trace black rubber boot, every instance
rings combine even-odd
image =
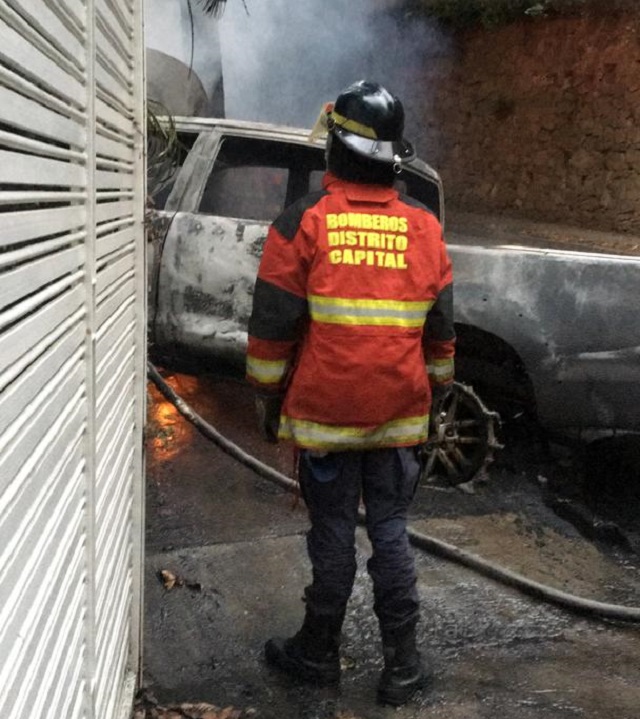
[[[426,686],[431,681],[431,675],[424,665],[416,646],[416,623],[412,623],[393,630],[382,630],[383,650],[385,665],[378,684],[377,696],[379,703],[395,706],[401,706],[410,700],[416,691]]]
[[[345,614],[338,615],[317,615],[307,609],[303,625],[296,635],[288,639],[274,638],[265,643],[265,658],[268,663],[278,668],[299,681],[324,686],[338,683],[340,678],[340,660],[339,655],[340,633]]]

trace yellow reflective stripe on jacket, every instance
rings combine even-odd
[[[247,356],[246,365],[246,375],[261,384],[278,384],[283,378],[287,369],[287,360],[264,360],[251,356]]]
[[[445,358],[443,359],[439,359],[431,360],[427,365],[427,371],[430,377],[434,378],[436,382],[444,382],[454,377],[454,358]]]
[[[310,295],[308,299],[311,318],[315,321],[334,324],[355,325],[367,325],[409,327],[420,327],[424,324],[427,313],[434,301],[408,302],[393,300],[353,299]]]
[[[419,444],[427,439],[429,415],[394,420],[373,428],[364,428],[330,425],[292,418],[282,414],[279,435],[282,439],[293,439],[296,444],[306,448],[338,451],[344,450]]]

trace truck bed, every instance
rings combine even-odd
[[[446,219],[446,236],[448,243],[453,244],[490,246],[491,247],[508,245],[538,249],[573,251],[611,255],[640,256],[640,237],[632,235],[580,228],[555,224],[538,222],[493,215],[487,215],[449,210]]]

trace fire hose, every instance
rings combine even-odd
[[[444,559],[467,567],[487,577],[535,598],[590,617],[636,623],[640,622],[640,608],[607,603],[576,596],[536,581],[441,540],[421,533],[408,526],[407,531],[411,543],[417,548]],[[279,485],[288,491],[295,492],[298,486],[295,481],[252,456],[223,435],[201,417],[168,385],[154,366],[148,362],[148,375],[168,401],[206,437],[214,442],[218,447],[262,477]],[[359,510],[359,522],[364,523],[365,512]]]

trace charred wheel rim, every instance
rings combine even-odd
[[[458,484],[470,481],[493,461],[494,452],[501,447],[496,436],[500,421],[498,414],[488,409],[470,386],[455,382],[451,391],[432,418],[429,438],[424,448],[424,466],[420,483],[431,483],[442,477],[452,484]]]

